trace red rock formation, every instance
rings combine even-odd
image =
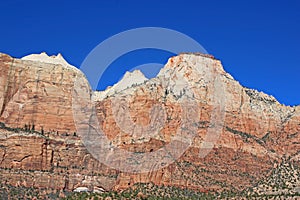
[[[196,111],[197,117],[193,117],[197,133],[187,151],[174,162],[166,167],[148,172],[136,173],[122,172],[105,165],[93,158],[82,143],[81,137],[73,135],[75,128],[72,110],[72,95],[75,78],[83,77],[79,71],[60,64],[14,59],[7,55],[0,54],[0,63],[1,121],[10,127],[23,127],[32,123],[38,131],[43,127],[45,134],[22,132],[16,133],[4,129],[0,130],[0,166],[2,183],[32,187],[72,190],[78,186],[101,187],[108,189],[122,189],[127,188],[138,182],[152,182],[158,185],[168,185],[205,191],[230,189],[239,190],[252,186],[268,173],[275,163],[284,157],[295,160],[299,159],[300,107],[292,107],[281,105],[272,97],[260,92],[243,87],[228,74],[224,70],[219,60],[200,54],[182,54],[171,58],[156,78],[129,87],[123,90],[117,90],[115,85],[111,90],[116,92],[95,93],[95,105],[100,126],[113,145],[130,152],[154,152],[172,141],[183,124],[182,115],[193,116],[193,111],[186,112],[182,106],[185,98],[190,98],[197,107]],[[151,123],[151,116],[160,115],[164,109],[163,126],[159,131],[139,134],[144,127]],[[125,105],[119,102],[120,98],[128,102],[128,115],[134,126],[133,128],[124,121],[117,118]],[[211,140],[212,149],[206,156],[198,157],[203,150],[203,141],[210,141],[206,137],[210,132],[217,140]],[[160,104],[162,108],[150,111],[154,104]],[[120,161],[126,163],[125,157],[119,157]],[[83,81],[80,86],[88,87]],[[66,132],[70,135],[60,135]],[[216,128],[221,125],[221,129]]]
[[[81,75],[78,70],[58,64],[51,64],[42,62],[26,60],[16,59],[4,54],[0,54],[1,82],[0,90],[1,94],[0,104],[1,110],[1,121],[5,122],[6,125],[12,127],[18,127],[22,128],[26,125],[35,126],[35,130],[53,131],[52,130],[62,132],[74,132],[75,130],[72,113],[71,102],[71,96],[73,88],[73,81],[76,76]]]

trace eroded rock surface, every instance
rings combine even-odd
[[[80,88],[74,88],[74,81],[84,77],[80,71],[67,66],[68,64],[55,62],[51,63],[51,59],[45,58],[46,62],[29,59],[15,59],[0,53],[0,94],[1,120],[7,127],[22,128],[34,125],[35,132],[22,131],[16,132],[2,128],[0,132],[0,155],[1,183],[41,188],[72,190],[77,187],[100,187],[106,189],[125,189],[136,183],[153,183],[157,185],[175,186],[203,191],[214,191],[229,190],[240,191],[253,186],[264,177],[284,158],[298,167],[300,147],[300,107],[291,107],[282,105],[273,97],[257,91],[243,87],[229,74],[225,72],[220,61],[208,55],[186,53],[171,58],[155,79],[148,80],[138,72],[124,76],[126,87],[117,84],[103,92],[97,92],[85,98],[94,102],[99,123],[102,130],[114,146],[127,151],[141,154],[154,152],[175,140],[185,143],[191,142],[187,150],[173,163],[160,169],[142,173],[130,173],[117,170],[105,165],[93,158],[82,143],[82,133],[76,131],[73,115],[72,102],[73,92],[83,88],[89,93],[87,82],[79,83]],[[184,131],[188,128],[193,129],[195,133],[192,138],[188,138]],[[130,76],[138,78],[137,82],[127,81]],[[188,110],[187,102],[191,103],[193,109]],[[150,125],[161,128],[153,131]],[[132,162],[120,157],[121,162]],[[159,109],[153,109],[153,105],[160,105]],[[151,120],[158,116],[159,122]],[[189,127],[183,127],[188,121]]]

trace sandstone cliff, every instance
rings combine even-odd
[[[0,63],[1,77],[0,94],[1,121],[5,122],[6,125],[12,127],[18,127],[22,128],[26,125],[31,127],[34,125],[35,130],[53,131],[52,130],[63,132],[74,132],[75,130],[72,114],[71,103],[71,94],[73,86],[73,81],[76,76],[81,75],[81,73],[78,69],[67,64],[59,54],[57,57],[49,57],[43,53],[39,56],[35,55],[28,56],[21,59],[16,59],[4,54],[0,54]],[[40,61],[36,59],[40,57]]]
[[[32,56],[22,59],[16,59],[4,54],[0,54],[0,93],[1,121],[5,124],[0,131],[0,158],[1,182],[10,185],[61,190],[72,190],[78,186],[99,187],[109,190],[125,189],[137,183],[153,183],[157,185],[174,186],[202,191],[216,191],[229,190],[240,191],[253,186],[269,173],[283,158],[299,167],[300,145],[300,106],[292,107],[281,105],[273,97],[257,91],[243,87],[230,75],[225,72],[220,61],[208,55],[184,53],[171,58],[155,79],[146,80],[138,71],[132,75],[128,74],[116,85],[103,92],[93,92],[92,98],[86,96],[86,100],[94,101],[98,121],[101,128],[113,145],[124,150],[141,154],[157,151],[174,140],[183,141],[188,135],[181,126],[185,123],[189,124],[189,129],[195,132],[189,144],[184,153],[171,164],[155,170],[138,173],[123,172],[101,163],[94,158],[83,144],[81,133],[76,131],[72,107],[72,97],[76,80],[84,79],[84,75],[78,70],[56,57],[52,59],[45,57],[41,60],[39,56]],[[159,116],[163,123],[151,121],[151,116]],[[6,128],[23,128],[26,126],[34,127],[35,131]],[[126,81],[128,76],[138,77],[138,82]],[[182,107],[187,99],[192,103],[192,107]],[[82,81],[81,85],[89,95],[88,85]],[[131,161],[120,157],[118,162],[131,163]],[[161,128],[152,132],[148,124]],[[160,105],[159,109],[152,109],[153,105]],[[186,116],[186,122],[181,116]]]

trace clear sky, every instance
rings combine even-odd
[[[2,0],[0,6],[0,17],[1,21],[0,36],[0,52],[7,53],[14,57],[20,57],[33,53],[39,53],[44,51],[51,55],[61,52],[67,61],[74,65],[79,67],[89,52],[98,44],[109,37],[122,31],[134,28],[152,26],[173,29],[188,35],[203,45],[206,50],[222,61],[225,69],[229,73],[244,86],[258,90],[274,96],[282,103],[289,105],[300,105],[300,1],[296,0],[277,1],[249,0],[240,1],[222,0],[218,1],[208,0],[204,1],[198,0],[158,0],[104,0],[84,1],[74,0],[70,1],[56,0]],[[126,70],[143,63],[156,62],[164,63],[171,54],[155,50],[137,51],[121,57],[107,71],[99,84],[99,90],[116,82]]]

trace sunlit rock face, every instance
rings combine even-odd
[[[44,53],[27,56],[21,59],[14,59],[7,55],[3,54],[0,55],[1,79],[1,98],[0,102],[1,112],[1,120],[8,126],[22,128],[26,126],[34,127],[35,130],[53,131],[66,132],[74,132],[75,130],[72,113],[71,102],[71,97],[73,86],[73,81],[76,76],[82,76],[82,73],[76,68],[68,64],[61,55],[49,57]]]
[[[67,190],[72,190],[78,187],[100,187],[107,190],[128,188],[138,182],[174,186],[204,191],[241,190],[253,186],[269,172],[279,162],[284,158],[298,166],[300,146],[300,107],[291,107],[282,105],[272,96],[242,86],[229,74],[224,70],[220,61],[208,55],[187,53],[172,57],[155,78],[149,80],[139,71],[128,73],[116,84],[103,91],[91,92],[82,73],[63,59],[61,55],[51,57],[43,53],[16,59],[4,54],[0,54],[0,93],[1,121],[7,125],[0,130],[0,155],[1,183],[19,186]],[[187,149],[175,161],[164,167],[140,173],[123,172],[95,159],[83,144],[81,134],[76,129],[72,98],[78,89],[74,85],[74,81],[85,80],[79,83],[81,89],[90,92],[89,100],[93,101],[100,128],[114,147],[141,154],[155,152],[176,140],[189,144]],[[26,124],[26,129],[32,129],[33,124],[36,132],[23,131],[15,132],[7,127],[24,128]],[[187,128],[195,132],[191,138],[185,137],[184,132]],[[121,157],[119,162],[128,163],[127,157]],[[156,160],[148,160],[155,166]],[[154,109],[155,105],[159,105],[158,109]]]

